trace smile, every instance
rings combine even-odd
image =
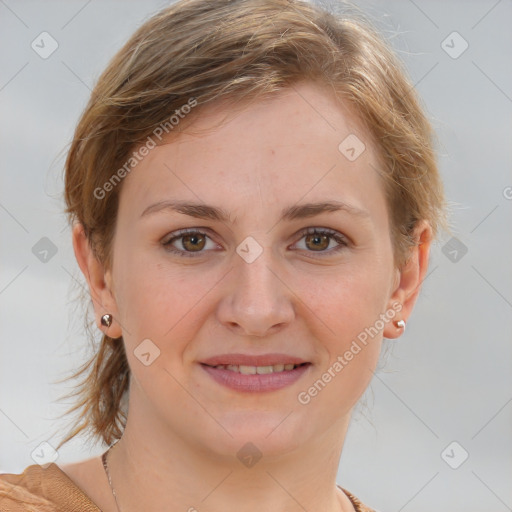
[[[214,381],[223,386],[241,392],[263,392],[280,390],[291,385],[301,378],[309,369],[312,365],[309,362],[297,364],[277,364],[262,366],[236,365],[231,364],[227,365],[223,365],[219,364],[214,366],[202,363],[200,366]]]
[[[290,364],[275,364],[277,365],[263,366],[232,365],[217,365],[213,367],[220,369],[224,369],[235,372],[247,375],[262,374],[277,373],[292,370],[300,365]]]

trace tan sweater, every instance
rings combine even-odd
[[[0,474],[0,512],[102,512],[99,508],[56,464],[52,463],[45,469],[36,464],[29,466],[20,474]],[[356,512],[376,512],[372,509],[367,507],[349,492],[340,487],[352,502]]]

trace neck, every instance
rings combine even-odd
[[[320,510],[328,512],[353,512],[354,508],[345,494],[336,487],[336,475],[349,418],[341,424],[333,425],[329,431],[283,454],[266,455],[257,460],[259,451],[255,444],[239,443],[246,447],[238,451],[238,456],[223,456],[198,445],[160,425],[129,414],[126,427],[122,438],[110,452],[108,461],[111,477],[121,512],[143,510],[150,512],[163,510],[195,512],[206,508],[212,512],[254,512],[264,510],[279,510],[285,512],[302,512],[306,510]],[[151,424],[151,431],[144,430],[144,426]]]

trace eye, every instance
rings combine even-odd
[[[331,254],[338,252],[348,246],[347,240],[339,233],[333,230],[325,228],[308,228],[301,233],[302,237],[301,240],[304,239],[305,243],[305,250],[309,252],[317,252]],[[334,247],[330,245],[334,243]]]
[[[162,243],[166,250],[183,257],[193,257],[204,253],[209,241],[214,245],[208,248],[213,250],[217,247],[206,233],[198,230],[197,228],[181,230],[172,234],[172,236]],[[308,228],[300,233],[301,239],[305,239],[305,248],[298,248],[310,252],[314,252],[330,254],[336,253],[344,248],[348,246],[347,240],[339,233],[333,230],[325,228]]]
[[[185,229],[177,232],[173,236],[162,243],[163,246],[169,251],[183,257],[192,257],[196,254],[201,254],[206,246],[209,239],[213,245],[213,242],[207,234],[196,229]],[[179,249],[176,245],[181,246]]]

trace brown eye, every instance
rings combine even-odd
[[[310,254],[314,252],[319,253],[320,257],[332,255],[348,247],[348,243],[346,237],[339,232],[326,228],[308,228],[301,233],[301,237],[302,237],[298,243],[298,248],[305,251]]]
[[[317,250],[323,251],[323,250],[327,249],[330,243],[331,236],[323,234],[312,234],[306,236],[305,239],[306,246],[316,251]]]
[[[182,239],[182,245],[185,250],[191,251],[202,250],[206,243],[206,237],[199,233],[195,234],[187,235],[181,237]]]
[[[207,250],[210,249],[215,248],[215,245],[209,236],[202,232],[195,229],[188,229],[179,232],[175,232],[173,236],[162,242],[162,244],[167,251],[174,253],[180,256],[200,256],[206,254]],[[208,246],[208,242],[210,242],[211,246]]]

